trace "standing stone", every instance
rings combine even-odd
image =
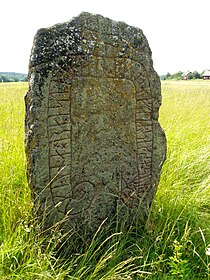
[[[68,22],[39,30],[35,37],[30,59],[29,72],[29,90],[26,96],[26,137],[27,175],[40,223],[46,228],[51,227],[62,220],[62,230],[67,231],[71,230],[89,234],[96,230],[105,218],[111,219],[117,214],[119,221],[127,220],[129,224],[134,218],[141,219],[146,217],[157,187],[166,151],[165,135],[158,122],[158,112],[161,101],[161,94],[159,77],[153,68],[150,49],[147,41],[141,30],[128,25],[123,22],[116,22],[104,17],[87,13],[83,13]]]

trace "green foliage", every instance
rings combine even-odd
[[[209,271],[210,243],[210,192],[209,188],[210,182],[210,138],[209,115],[210,101],[209,97],[210,89],[210,81],[165,81],[162,82],[163,104],[160,111],[160,121],[166,133],[168,145],[167,157],[157,192],[146,227],[142,230],[135,227],[128,230],[119,227],[107,236],[107,228],[102,225],[90,243],[76,253],[71,253],[66,259],[64,255],[57,256],[55,249],[61,240],[61,236],[56,232],[51,238],[44,238],[37,230],[37,226],[32,216],[32,205],[29,188],[26,181],[25,170],[24,139],[24,95],[27,90],[27,83],[0,83],[0,90],[0,179],[0,279],[47,279],[65,280],[64,279],[92,280],[139,279],[159,280],[188,279],[197,280],[210,279]],[[71,246],[76,246],[72,241]]]
[[[190,73],[188,78],[191,80],[192,79],[201,79],[202,78],[202,74],[197,72],[198,71],[193,71],[195,72]]]
[[[182,75],[185,74],[181,71],[179,71],[173,74],[170,74],[169,72],[164,76],[163,80],[180,80],[182,79]],[[188,73],[188,78],[189,80],[194,79],[201,79],[202,77],[202,73],[200,73],[196,71],[193,72],[192,71],[189,75]]]
[[[180,244],[180,242],[176,240],[174,240],[173,245],[173,255],[169,257],[169,259],[168,263],[170,267],[170,273],[177,276],[177,278],[182,278],[189,274],[189,266],[188,261],[187,259],[183,259],[184,251],[184,246]]]
[[[164,78],[164,80],[181,80],[182,78],[182,76],[183,72],[179,71],[179,72],[172,74],[171,74],[168,72]]]
[[[0,82],[26,82],[28,79],[26,74],[22,74],[13,72],[0,72]]]

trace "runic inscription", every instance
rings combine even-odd
[[[35,38],[30,61],[30,81],[29,90],[26,96],[26,140],[27,172],[29,184],[38,207],[38,212],[40,217],[46,216],[46,226],[50,226],[67,216],[64,228],[80,230],[81,225],[96,229],[105,218],[114,216],[118,212],[123,218],[125,213],[135,216],[135,209],[141,207],[141,211],[146,214],[151,203],[158,183],[162,165],[165,158],[165,136],[158,123],[158,112],[161,101],[159,78],[153,69],[150,49],[146,39],[140,29],[129,26],[121,22],[116,22],[98,15],[83,13],[69,22],[39,30]]]

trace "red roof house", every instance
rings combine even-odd
[[[209,79],[210,79],[210,70],[206,70],[202,75],[202,76],[204,80]]]

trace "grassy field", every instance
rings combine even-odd
[[[164,165],[162,176],[146,227],[143,229],[129,232],[119,231],[108,237],[104,238],[102,228],[97,234],[89,246],[82,252],[75,253],[65,261],[56,257],[53,248],[59,240],[51,238],[48,242],[48,246],[43,246],[44,241],[42,237],[37,236],[31,212],[32,205],[25,175],[24,134],[24,96],[27,89],[27,83],[0,83],[0,279],[82,279],[103,280],[114,279],[194,279],[199,280],[210,279],[210,145],[210,127],[209,123],[210,111],[210,82],[206,81],[163,81],[162,86],[163,103],[160,112],[160,122],[166,133],[168,146],[167,159]]]

